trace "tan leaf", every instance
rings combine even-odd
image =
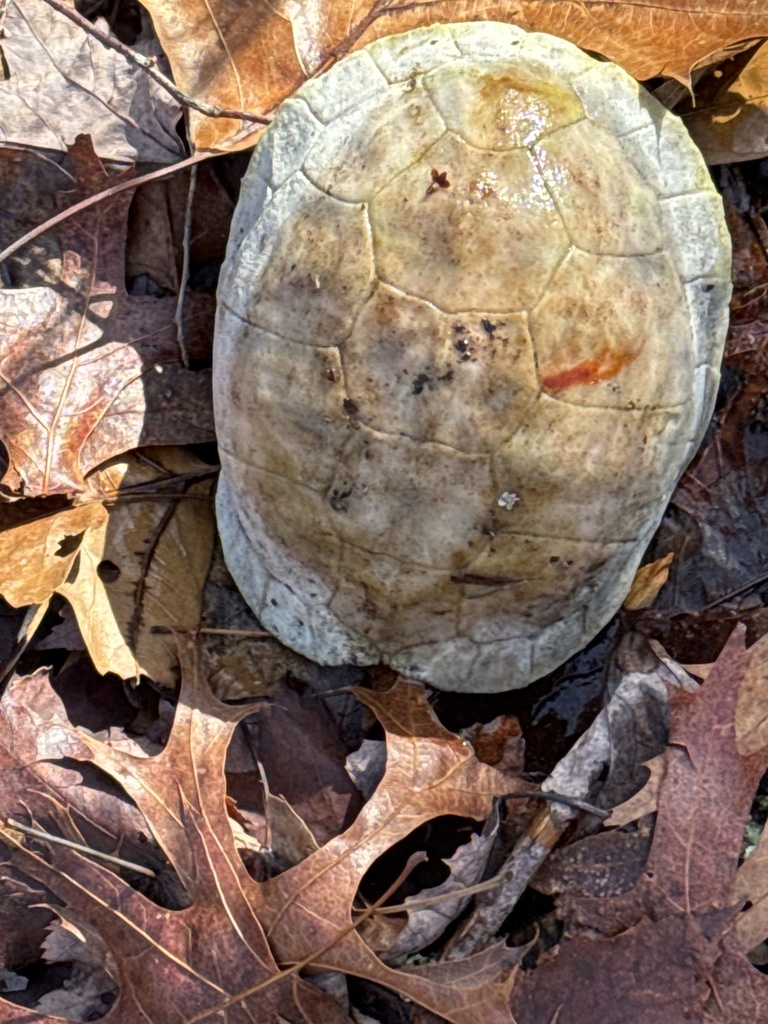
[[[740,688],[735,720],[736,734],[739,752],[745,757],[768,745],[768,638],[764,637],[750,648],[750,661]]]
[[[0,532],[0,557],[10,569],[0,584],[0,593],[13,605],[39,604],[57,592],[67,599],[74,610],[82,636],[97,670],[132,678],[144,673],[160,684],[171,685],[175,682],[175,643],[171,635],[154,632],[158,626],[193,630],[199,623],[203,587],[212,550],[214,531],[210,494],[212,470],[184,450],[151,450],[107,467],[89,479],[89,494],[85,504]],[[111,502],[109,513],[103,501]]]
[[[511,22],[527,30],[550,32],[613,60],[641,80],[664,74],[688,83],[691,69],[743,47],[743,42],[768,34],[768,14],[762,0],[737,0],[725,9],[717,0],[704,0],[693,9],[682,0],[669,0],[661,5],[650,0],[559,0],[555,3],[544,0],[437,0],[433,3],[408,5],[369,0],[298,0],[270,6],[261,0],[233,4],[218,0],[145,0],[164,50],[171,63],[177,83],[190,94],[218,105],[265,114],[331,61],[378,38],[428,24],[484,19]],[[212,119],[191,113],[192,137],[197,148],[226,147],[240,133],[253,133],[252,123]]]
[[[43,603],[64,584],[78,555],[85,534],[104,525],[109,517],[102,503],[91,503],[78,507],[64,510],[0,532],[0,563],[4,568],[0,591],[7,601],[16,607]]]
[[[179,104],[142,69],[92,37],[42,0],[17,0],[8,4],[3,21],[3,54],[5,66],[0,103],[0,133],[4,143],[66,152],[78,133],[88,132],[99,155],[106,160],[129,162],[137,160],[165,164],[182,158],[183,149],[175,128],[180,112]],[[108,31],[105,22],[99,19],[99,27]]]
[[[639,791],[627,800],[613,808],[611,814],[604,823],[606,827],[621,827],[657,811],[658,794],[663,774],[664,755],[659,755],[644,764],[651,774]]]
[[[493,797],[514,788],[511,778],[478,761],[467,743],[441,726],[431,712],[421,685],[401,679],[388,692],[354,691],[373,710],[386,731],[387,763],[384,778],[351,827],[296,866],[263,884],[261,891],[262,917],[279,963],[296,963],[312,955],[315,966],[360,975],[391,987],[457,1024],[513,1024],[508,1005],[517,953],[497,946],[477,956],[418,970],[398,971],[383,964],[352,927],[352,906],[361,878],[378,856],[423,823],[442,813],[482,819],[490,813]]]
[[[669,553],[661,558],[638,569],[629,592],[623,603],[623,607],[628,610],[638,610],[651,607],[660,590],[667,581],[669,574],[669,568],[674,558],[674,553]]]
[[[683,116],[688,129],[710,165],[758,159],[768,155],[768,46],[763,45],[736,78],[710,103],[699,101],[694,109]]]
[[[78,572],[56,589],[73,607],[84,640],[97,670],[132,679],[143,673],[162,685],[175,684],[176,644],[172,634],[153,632],[159,627],[191,630],[199,624],[201,595],[213,547],[214,527],[210,497],[212,484],[210,469],[182,449],[149,450],[150,459],[133,456],[98,472],[90,486],[117,498],[108,518],[86,534],[81,548]],[[194,476],[207,473],[209,478],[195,481]],[[184,484],[184,474],[192,474],[192,480]],[[181,479],[182,489],[173,482]]]

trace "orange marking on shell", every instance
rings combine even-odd
[[[547,391],[558,392],[570,387],[584,385],[592,385],[613,378],[627,365],[633,361],[634,355],[626,354],[622,355],[615,352],[604,352],[597,357],[583,360],[575,365],[549,373],[541,379],[542,387]]]

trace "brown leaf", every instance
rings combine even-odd
[[[625,801],[613,808],[610,816],[605,822],[606,827],[620,827],[635,821],[649,814],[656,812],[658,805],[658,793],[662,778],[664,765],[664,755],[658,755],[643,765],[650,771],[649,778],[639,791]]]
[[[166,1021],[172,1006],[174,1020],[185,1021],[225,1003],[227,996],[261,983],[260,991],[240,1001],[227,1012],[228,1021],[266,1024],[351,1023],[334,1000],[294,975],[280,975],[254,910],[257,885],[248,875],[235,848],[225,806],[223,759],[234,726],[251,708],[229,708],[210,698],[191,661],[187,661],[184,687],[169,740],[162,752],[149,758],[121,751],[58,719],[52,729],[37,728],[49,750],[96,763],[122,785],[133,798],[168,855],[191,899],[190,907],[172,912],[161,908],[106,869],[72,851],[56,847],[45,857],[10,828],[0,830],[10,848],[10,864],[48,887],[65,906],[64,916],[100,933],[117,967],[121,996],[103,1019],[110,1024],[135,1024],[140,1020]],[[0,1013],[4,1021],[49,1022],[53,1019],[0,999]],[[0,716],[0,752],[16,738]],[[14,815],[24,820],[23,802]],[[7,793],[2,809],[8,814]]]
[[[605,899],[575,897],[562,899],[568,933],[556,956],[522,978],[513,995],[512,1010],[519,1024],[539,1024],[557,1014],[558,1024],[578,1024],[596,1019],[608,1024],[637,1020],[649,1024],[701,1018],[711,987],[723,1008],[739,998],[739,990],[731,987],[733,976],[751,977],[729,944],[728,934],[738,911],[733,894],[733,881],[742,839],[742,831],[757,783],[768,762],[768,746],[747,755],[740,752],[735,723],[739,691],[755,653],[744,649],[743,630],[738,629],[704,683],[696,693],[674,692],[671,697],[673,720],[652,845],[640,881],[626,894]],[[754,985],[764,991],[768,985],[759,975]]]
[[[225,107],[265,114],[331,60],[378,38],[428,24],[484,19],[511,22],[527,30],[549,32],[612,59],[640,80],[664,74],[688,83],[692,67],[714,62],[720,54],[737,50],[743,41],[768,34],[768,15],[761,0],[740,0],[725,11],[717,0],[704,0],[693,9],[682,0],[668,0],[664,4],[623,0],[514,0],[438,0],[429,4],[405,5],[369,0],[311,3],[305,0],[287,7],[270,7],[257,0],[237,5],[205,0],[147,0],[146,4],[178,84],[191,95]],[[211,119],[192,113],[192,136],[198,149],[229,145],[238,132],[253,132],[253,124]]]
[[[357,690],[358,696],[377,714],[387,738],[387,765],[384,778],[351,827],[300,864],[261,886],[262,914],[276,958],[283,964],[297,963],[314,954],[315,966],[359,975],[393,988],[455,1024],[513,1024],[507,1004],[514,978],[510,973],[519,953],[496,946],[479,955],[445,965],[401,971],[385,966],[352,928],[352,905],[360,880],[379,855],[423,823],[442,813],[483,819],[489,813],[493,796],[511,790],[510,778],[477,761],[468,744],[439,725],[426,702],[422,685],[400,680],[386,693]]]
[[[668,553],[661,558],[640,567],[637,571],[629,593],[623,603],[623,607],[628,610],[638,610],[651,607],[658,593],[667,581],[669,574],[669,567],[674,558],[674,554]]]
[[[61,279],[53,286],[0,292],[0,322],[5,330],[0,341],[0,418],[11,463],[2,481],[6,488],[25,495],[75,494],[85,489],[84,475],[106,460],[140,445],[193,443],[213,439],[208,375],[183,368],[174,321],[176,299],[128,296],[124,281],[125,224],[132,191],[128,190],[63,222]],[[83,138],[69,151],[84,195],[94,194],[122,177],[108,178],[88,142]],[[185,307],[185,326],[189,348],[199,355],[210,337],[213,309],[209,297],[189,293]]]
[[[727,86],[719,92],[712,102],[698,102],[695,108],[684,115],[685,124],[697,144],[701,149],[708,163],[717,164],[759,159],[768,154],[768,46],[763,45],[737,77],[731,81],[726,78]]]
[[[284,797],[320,845],[337,835],[359,808],[359,795],[344,767],[346,753],[337,728],[323,701],[310,691],[301,696],[293,689],[283,684],[272,692],[272,700],[261,705],[258,713],[245,723],[238,738],[240,742],[247,742],[262,765],[270,793]],[[247,775],[243,786],[253,789]],[[235,788],[232,795],[239,796]],[[256,768],[251,764],[250,773]]]

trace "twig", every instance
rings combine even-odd
[[[30,242],[67,219],[102,201],[129,189],[134,189],[147,182],[160,179],[185,168],[220,155],[216,153],[202,152],[191,156],[175,163],[146,174],[120,183],[84,199],[74,204],[28,232],[0,253],[0,263],[4,262]]]
[[[100,859],[117,866],[129,869],[152,878],[156,878],[156,872],[141,865],[99,851],[85,845],[52,834],[36,828],[24,825],[8,817],[4,823],[23,834],[32,836],[53,844],[57,844],[74,850],[92,858]]]
[[[184,335],[183,310],[184,302],[189,276],[191,230],[194,198],[197,178],[197,169],[196,165],[191,168],[186,205],[182,249],[182,267],[174,320],[177,331],[177,341],[184,369],[189,369],[189,358]]]
[[[182,105],[214,118],[229,118],[269,125],[271,120],[269,116],[262,115],[236,109],[219,107],[187,96],[166,76],[157,68],[155,60],[138,53],[112,36],[98,28],[75,10],[60,0],[44,0],[48,5],[107,47],[115,50],[131,62],[141,67],[163,88],[168,92]]]

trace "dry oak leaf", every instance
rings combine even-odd
[[[17,0],[8,4],[3,20],[4,73],[0,82],[0,134],[5,144],[65,151],[79,132],[89,132],[96,150],[104,160],[128,162],[141,161],[168,164],[183,157],[183,148],[175,127],[181,112],[178,102],[148,76],[144,70],[89,35],[42,0]],[[108,31],[105,21],[100,21],[99,27]]]
[[[132,194],[130,188],[64,221],[61,232],[62,260],[58,279],[49,286],[0,291],[0,436],[8,452],[10,464],[2,482],[7,492],[29,496],[81,493],[85,475],[99,464],[141,445],[194,443],[213,440],[209,374],[183,368],[175,323],[176,297],[154,298],[131,296],[125,291],[124,262],[127,216]],[[123,180],[123,175],[107,177],[87,138],[81,135],[69,153],[84,197]],[[213,306],[211,298],[190,293],[186,298],[184,320],[188,346],[195,356],[205,352],[212,326]]]
[[[355,689],[357,696],[373,710],[385,730],[387,750],[386,770],[380,784],[351,827],[299,864],[260,886],[260,915],[276,958],[282,964],[298,963],[313,955],[313,965],[363,977],[395,990],[455,1024],[513,1024],[508,1001],[521,951],[498,945],[469,958],[420,968],[396,970],[383,964],[352,927],[352,905],[362,877],[380,855],[425,822],[444,814],[481,819],[491,812],[493,797],[515,789],[514,780],[477,760],[468,743],[442,727],[428,705],[421,685],[400,678],[390,690],[380,693]]]
[[[120,995],[102,1019],[107,1024],[136,1024],[141,1020],[181,1024],[210,1009],[214,1019],[236,1024],[305,1024],[309,1021],[336,1024],[352,1024],[334,1000],[293,973],[279,971],[259,922],[254,897],[258,890],[236,851],[225,807],[224,755],[236,723],[253,708],[224,706],[212,699],[189,664],[169,741],[161,753],[149,757],[112,747],[60,718],[50,721],[47,757],[67,756],[80,761],[92,761],[113,777],[134,799],[154,836],[165,851],[191,902],[186,909],[171,911],[158,906],[111,871],[73,851],[56,846],[41,855],[39,843],[27,844],[18,832],[7,826],[0,828],[0,837],[9,849],[3,874],[20,872],[47,887],[61,904],[61,916],[86,935],[96,931],[107,947],[110,962],[115,964]],[[6,1024],[61,1024],[61,1020],[0,999],[0,1018]],[[229,997],[250,987],[259,989],[221,1014],[216,1011]],[[14,743],[14,736],[0,715],[0,751]],[[11,817],[28,823],[23,793]]]
[[[193,642],[182,638],[182,691],[167,746],[154,757],[135,756],[58,722],[57,742],[69,758],[92,761],[121,785],[143,813],[154,837],[166,852],[192,902],[187,909],[173,912],[160,909],[109,871],[70,851],[54,848],[47,858],[28,848],[11,828],[1,832],[11,851],[11,866],[47,886],[64,905],[66,916],[99,931],[117,965],[121,992],[117,1003],[104,1017],[105,1024],[133,1024],[140,1019],[168,1021],[171,1006],[180,1022],[226,1012],[228,1021],[271,1022],[346,1021],[337,1004],[290,971],[298,956],[389,985],[457,1024],[514,1024],[507,1008],[518,952],[497,947],[467,960],[415,970],[388,969],[353,933],[352,905],[362,876],[379,854],[422,822],[444,812],[479,817],[489,812],[495,792],[510,788],[510,780],[477,761],[466,743],[442,728],[433,717],[420,685],[401,682],[388,694],[366,694],[385,727],[389,745],[388,771],[373,797],[351,829],[272,882],[259,884],[249,876],[237,853],[225,807],[224,755],[235,726],[254,706],[228,707],[215,700],[198,674]],[[35,1024],[49,1019],[0,1001],[4,1020]]]
[[[743,48],[743,42],[768,35],[768,14],[763,0],[734,0],[725,6],[718,0],[701,0],[693,6],[685,0],[527,0],[439,0],[426,4],[405,5],[394,0],[307,0],[271,5],[255,0],[237,4],[219,0],[144,0],[177,82],[186,93],[224,107],[265,114],[334,59],[378,38],[429,24],[483,19],[511,22],[526,30],[550,32],[615,61],[640,80],[664,74],[688,83],[691,69]],[[252,123],[206,118],[192,111],[190,132],[197,149],[224,147],[253,131]]]
[[[103,468],[89,478],[84,504],[0,532],[0,562],[5,566],[0,592],[15,607],[41,603],[57,592],[72,605],[82,637],[98,672],[113,672],[128,680],[145,674],[161,685],[175,685],[176,647],[172,634],[156,632],[157,626],[192,630],[199,624],[202,602],[202,590],[210,562],[215,532],[211,503],[212,469],[182,449],[149,449]]]
[[[608,898],[562,897],[559,906],[565,918],[566,934],[555,955],[521,978],[513,993],[512,1008],[517,1024],[541,1024],[555,1019],[560,1024],[580,1024],[598,1019],[603,1024],[727,1021],[731,1024],[756,1024],[768,1020],[768,979],[751,966],[734,941],[733,926],[741,905],[732,892],[744,826],[756,787],[768,763],[768,745],[744,754],[741,750],[735,722],[739,692],[760,648],[744,649],[744,628],[738,627],[698,691],[671,693],[672,725],[659,794],[658,813],[651,848],[639,881],[625,894]],[[744,1016],[744,1007],[762,1006],[757,1014]]]

